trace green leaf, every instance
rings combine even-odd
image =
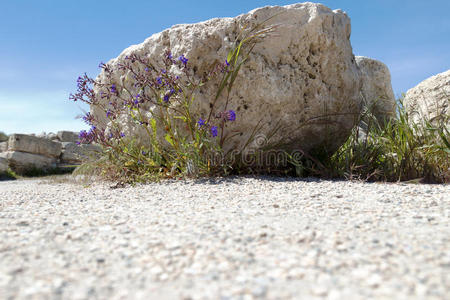
[[[445,135],[443,132],[439,132],[441,138],[444,143],[447,147],[449,150],[450,148],[450,144]]]
[[[227,57],[227,62],[230,63],[234,55],[234,51],[230,50]]]
[[[151,119],[150,122],[150,124],[152,128],[154,136],[156,137],[157,128],[156,125],[156,121],[155,119]]]
[[[243,42],[242,40],[239,44],[239,45],[236,50],[235,60],[234,65],[238,64],[237,63],[237,62],[239,55],[241,47],[243,43]]]
[[[180,119],[184,121],[185,122],[187,122],[187,118],[184,116],[174,116],[174,119]]]
[[[166,134],[165,137],[166,141],[167,141],[173,146],[174,146],[174,142],[172,137],[168,134]]]
[[[224,89],[228,82],[228,80],[232,74],[231,72],[229,73],[227,73],[227,74],[220,84],[219,88],[216,94],[215,100],[213,101],[215,101],[219,98],[222,93],[223,89]]]
[[[242,65],[242,64],[245,61],[241,62],[233,73],[231,77],[230,82],[228,86],[228,92],[230,92],[232,88],[234,82]]]

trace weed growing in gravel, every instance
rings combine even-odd
[[[78,91],[70,96],[71,100],[85,102],[103,112],[106,124],[89,112],[83,118],[91,127],[89,131],[80,132],[81,143],[99,143],[107,155],[86,168],[114,180],[141,181],[152,180],[162,177],[175,177],[187,175],[200,176],[218,174],[226,174],[232,166],[224,164],[214,164],[209,158],[222,153],[222,147],[230,136],[225,127],[226,122],[235,122],[240,119],[233,108],[228,107],[228,97],[241,67],[245,62],[254,45],[262,38],[274,31],[275,26],[263,27],[264,22],[249,30],[243,30],[237,39],[235,47],[229,51],[228,56],[221,62],[215,64],[210,71],[200,79],[196,79],[189,63],[189,58],[182,55],[175,57],[169,48],[163,53],[160,64],[154,64],[144,55],[133,54],[126,57],[125,61],[115,66],[100,64],[106,79],[101,82],[84,75],[78,78]],[[193,113],[192,107],[201,86],[217,82],[215,79],[219,80],[218,89],[208,114],[204,116],[198,116]],[[133,126],[147,135],[147,144],[138,143],[136,139],[125,135],[124,120],[132,120]],[[118,73],[126,73],[124,81],[118,80],[113,76]],[[224,98],[226,102],[219,105],[218,100]],[[128,87],[132,81],[133,88]]]

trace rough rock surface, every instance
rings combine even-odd
[[[0,157],[0,173],[3,172],[5,172],[8,168],[8,160],[6,158]]]
[[[58,137],[56,133],[51,132],[47,134],[47,139],[55,141],[56,140],[58,140]]]
[[[8,150],[8,142],[0,142],[0,152],[4,152]]]
[[[385,121],[395,115],[395,106],[396,102],[392,87],[390,71],[385,64],[377,60],[361,56],[356,56],[356,62],[361,73],[361,78],[363,83],[361,92],[365,106],[373,108],[373,112],[379,121]]]
[[[448,299],[450,288],[450,226],[450,185],[424,185],[369,183],[341,181],[301,180],[285,178],[247,178],[238,177],[217,180],[171,181],[112,190],[105,184],[96,184],[89,187],[45,180],[20,180],[0,183],[0,293],[2,299],[301,299]]]
[[[404,101],[405,106],[412,116],[414,121],[418,122],[426,118],[430,120],[439,116],[445,115],[449,116],[450,112],[450,70],[444,72],[431,77],[423,81],[416,86],[408,91],[405,96]]]
[[[58,131],[57,133],[57,137],[59,141],[64,142],[69,142],[74,143],[78,141],[79,140],[78,133],[70,131]]]
[[[189,60],[189,64],[195,72],[197,78],[210,70],[211,64],[225,61],[226,56],[243,25],[247,23],[249,28],[275,15],[266,25],[280,24],[275,35],[268,36],[255,46],[248,60],[243,66],[235,83],[227,109],[234,109],[237,113],[237,121],[228,125],[227,132],[236,131],[243,133],[234,137],[228,144],[228,148],[240,149],[260,120],[265,127],[259,133],[267,136],[277,124],[282,127],[269,142],[282,142],[281,148],[287,150],[300,148],[307,151],[315,148],[324,147],[331,151],[337,148],[348,136],[361,107],[360,90],[362,85],[350,42],[351,27],[349,17],[341,10],[332,10],[320,4],[310,3],[301,3],[281,7],[277,6],[260,8],[234,18],[218,18],[195,24],[181,24],[153,35],[140,44],[129,47],[115,59],[108,63],[113,66],[124,62],[125,57],[134,53],[146,56],[155,64],[161,62],[162,53],[169,47],[172,51],[175,58],[183,53]],[[217,87],[209,88],[205,87],[202,94],[197,94],[194,118],[207,116]],[[123,122],[124,130],[129,135],[138,136],[142,133],[136,131],[131,123]],[[99,119],[106,122],[105,113],[93,107],[91,111]],[[112,81],[119,83],[126,78],[127,74],[116,72]],[[137,93],[130,79],[126,84],[128,89]],[[225,99],[220,99],[217,109],[224,110]],[[103,72],[98,79],[105,83],[109,83]]]
[[[25,152],[42,155],[55,158],[58,158],[61,153],[62,147],[60,143],[54,142],[49,140],[45,138],[41,138],[34,136],[22,134],[14,134],[10,136],[8,143],[8,151],[16,151]]]
[[[8,151],[0,153],[0,157],[7,159],[10,167],[16,172],[20,174],[30,169],[35,169],[33,168],[42,169],[47,169],[56,167],[57,161],[58,159],[42,155],[23,152],[17,151]]]
[[[87,159],[100,152],[101,152],[101,147],[97,145],[89,144],[84,144],[78,145],[75,143],[66,142],[68,143],[62,143],[63,147],[61,158],[61,163],[75,164],[79,164],[85,159]]]

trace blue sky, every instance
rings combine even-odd
[[[106,61],[117,56],[122,50],[130,45],[139,43],[152,34],[178,23],[193,23],[216,17],[227,17],[234,16],[265,5],[288,5],[296,1],[258,1],[254,0],[240,1],[233,0],[223,1],[152,1],[80,0],[76,1],[50,0],[0,0],[0,130],[9,133],[35,133],[63,130],[78,130],[86,128],[82,121],[74,118],[87,108],[68,101],[68,95],[76,90],[76,77],[85,72],[94,77],[99,73],[98,65],[100,61]],[[409,1],[379,0],[364,1],[346,0],[320,1],[332,9],[339,8],[347,12],[352,21],[352,44],[355,55],[363,55],[383,61],[391,71],[394,92],[399,95],[428,77],[450,69],[450,0]]]

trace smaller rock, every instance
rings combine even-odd
[[[47,138],[47,136],[46,132],[42,132],[38,134],[37,133],[36,137],[43,138]]]
[[[0,142],[0,152],[4,152],[8,150],[8,142]]]
[[[61,163],[68,164],[78,164],[85,160],[98,155],[102,150],[100,146],[92,144],[84,144],[78,145],[75,143],[66,142],[62,143],[63,147],[61,158]]]
[[[28,226],[30,225],[28,221],[26,220],[22,220],[18,222],[15,224],[18,226]]]
[[[79,141],[78,133],[77,132],[67,131],[58,131],[57,136],[60,142],[70,142],[75,143],[78,141]]]
[[[422,123],[425,119],[434,122],[440,121],[443,118],[450,117],[450,69],[444,72],[431,77],[423,81],[413,88],[408,90],[403,101],[406,109],[415,123]]]
[[[49,133],[48,133],[46,138],[49,140],[58,140],[58,138],[57,134],[56,134],[52,132],[51,132]]]
[[[379,286],[382,282],[382,277],[378,274],[373,274],[367,278],[367,283],[370,287],[375,288]]]
[[[8,168],[8,162],[6,158],[0,157],[0,173],[5,172]]]
[[[9,137],[8,146],[8,151],[16,151],[42,155],[47,157],[56,158],[60,156],[62,147],[60,143],[50,141],[44,138],[41,138],[30,135],[20,134],[14,134]]]
[[[0,153],[0,157],[9,160],[9,165],[14,172],[21,174],[31,169],[41,169],[45,170],[46,169],[55,168],[57,163],[57,159],[41,155],[23,152],[17,151],[9,151]]]
[[[360,71],[363,82],[361,93],[363,98],[363,104],[372,109],[370,111],[374,114],[378,121],[382,122],[386,121],[390,118],[395,116],[395,108],[396,102],[391,83],[391,76],[389,70],[385,64],[377,60],[361,56],[356,56],[355,59]]]

